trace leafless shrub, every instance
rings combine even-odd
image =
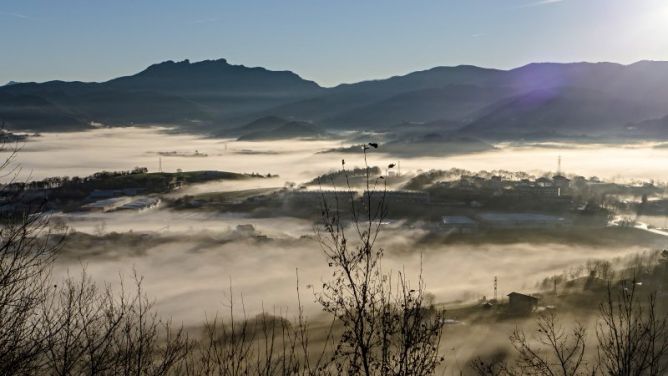
[[[554,313],[546,313],[538,319],[538,327],[536,331],[536,339],[540,347],[534,347],[521,330],[516,329],[511,336],[510,340],[519,355],[517,365],[523,374],[540,375],[551,375],[574,376],[591,374],[595,371],[589,370],[585,360],[586,340],[586,330],[581,324],[577,324],[569,332],[559,324]]]
[[[219,375],[223,376],[248,375],[326,375],[324,348],[314,356],[310,348],[310,338],[309,327],[300,304],[297,318],[293,321],[287,320],[281,312],[270,314],[264,312],[250,319],[246,316],[242,298],[241,302],[243,315],[240,319],[235,313],[235,306],[231,289],[228,312],[224,320],[220,315],[205,322],[203,336],[191,352],[184,370],[185,374],[207,376]],[[326,341],[331,337],[331,326]]]
[[[391,273],[385,273],[381,266],[383,251],[376,243],[387,213],[386,200],[386,186],[382,177],[371,180],[365,150],[376,145],[363,146],[366,171],[366,190],[361,202],[356,202],[349,182],[346,191],[342,200],[337,197],[335,203],[328,203],[323,196],[322,225],[316,228],[320,241],[332,272],[331,279],[322,285],[322,292],[316,296],[324,311],[332,315],[342,327],[343,332],[334,351],[331,366],[337,374],[364,375],[431,375],[443,359],[438,352],[443,326],[443,313],[424,304],[425,294],[423,280],[419,280],[417,286],[411,286],[403,274],[399,272],[395,288]],[[351,205],[349,221],[343,218],[340,201]],[[346,228],[349,222],[353,229]],[[349,231],[354,236],[349,239]]]
[[[42,213],[43,203],[39,200],[19,206],[22,192],[9,192],[5,190],[6,184],[11,183],[16,176],[12,163],[16,154],[17,147],[1,143],[0,154],[4,156],[0,168],[0,174],[4,184],[0,190],[2,197],[0,210],[0,374],[32,374],[39,365],[39,359],[44,348],[42,327],[39,322],[39,311],[49,292],[48,286],[50,267],[62,240],[62,236],[51,236],[48,225],[48,217]]]
[[[136,293],[127,297],[125,291],[115,292],[108,286],[100,289],[84,274],[80,280],[68,279],[61,286],[53,285],[50,273],[56,254],[68,233],[62,223],[55,226],[44,212],[45,198],[32,199],[24,197],[21,185],[14,184],[17,174],[12,165],[18,147],[9,147],[3,143],[0,147],[0,152],[6,155],[0,167],[3,182],[0,200],[0,315],[0,375],[35,375],[39,374],[60,375],[151,375],[160,376],[170,374],[188,351],[189,342],[182,329],[173,329],[170,322],[160,320],[151,308],[151,303],[142,291],[141,280],[136,277]]]
[[[668,323],[665,315],[660,317],[656,308],[656,294],[650,294],[646,303],[639,300],[636,281],[632,280],[615,287],[609,287],[606,301],[600,306],[600,322],[597,328],[599,362],[606,375],[621,376],[663,375],[667,366],[666,357],[668,353]]]
[[[486,356],[479,356],[469,362],[468,367],[475,375],[484,376],[508,376],[513,374],[508,368],[507,359],[508,355],[504,348],[504,350],[499,350]]]
[[[0,374],[9,374],[29,372],[36,366],[36,361],[43,348],[41,328],[39,324],[39,308],[46,298],[48,293],[47,285],[54,247],[48,240],[40,239],[40,234],[45,227],[44,219],[37,215],[27,215],[17,222],[4,223],[0,232],[0,299]]]
[[[472,364],[473,371],[478,375],[495,376],[533,375],[540,376],[580,376],[596,374],[597,368],[589,365],[585,358],[587,348],[586,343],[587,332],[583,325],[577,324],[570,330],[564,328],[559,322],[554,313],[549,312],[540,316],[537,321],[537,327],[533,336],[527,337],[526,333],[518,328],[513,331],[510,341],[516,352],[516,359],[512,364],[508,364],[504,359],[497,359],[485,360],[478,358]]]
[[[42,368],[45,373],[59,376],[88,374],[93,375],[152,375],[156,376],[169,375],[186,355],[189,349],[189,341],[181,328],[174,329],[169,321],[161,321],[152,310],[150,300],[143,294],[141,279],[137,278],[133,295],[126,295],[125,291],[115,292],[108,285],[101,289],[84,274],[80,280],[67,279],[61,288],[54,288],[54,298],[50,300],[43,313],[42,322],[45,327],[45,348]]]

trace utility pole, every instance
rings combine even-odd
[[[498,291],[498,280],[496,275],[494,278],[494,299],[498,304],[498,299],[497,301],[498,295],[497,296]]]
[[[556,277],[553,281],[554,287],[554,294],[556,297],[557,293],[557,282]]]
[[[163,173],[162,172],[162,164],[161,157],[159,157],[159,172]]]

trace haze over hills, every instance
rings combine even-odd
[[[302,121],[292,121],[278,117],[272,116],[264,117],[231,131],[228,135],[232,135],[239,134],[238,140],[247,141],[274,140],[300,138],[318,138],[326,136],[326,132],[314,124]]]
[[[566,135],[615,136],[624,133],[623,126],[638,119],[659,116],[664,109],[660,106],[654,106],[645,102],[639,102],[631,98],[624,98],[602,91],[573,87],[552,87],[547,89],[539,89],[508,98],[498,102],[480,112],[480,116],[462,129],[464,133],[479,135],[483,134],[504,138],[511,138],[515,135],[559,134]]]
[[[511,70],[486,69],[473,66],[439,67],[390,78],[324,88],[293,73],[233,65],[222,59],[195,63],[170,61],[153,65],[140,73],[100,83],[67,82],[17,83],[0,87],[0,115],[10,129],[53,131],[88,129],[92,121],[108,125],[157,124],[176,125],[187,131],[218,135],[237,132],[241,136],[240,127],[259,119],[282,119],[296,127],[295,134],[314,130],[304,124],[315,123],[323,130],[383,130],[402,122],[429,124],[429,132],[454,132],[469,137],[516,139],[534,136],[554,138],[579,136],[664,138],[668,136],[668,129],[660,119],[668,116],[668,62],[644,61],[629,65],[611,63],[531,64]],[[270,129],[256,129],[260,134]],[[448,125],[440,130],[438,123]],[[280,133],[289,134],[287,127]]]
[[[28,94],[15,94],[0,93],[0,120],[5,125],[13,129],[28,129],[38,131],[47,131],[52,129],[63,130],[77,130],[86,128],[89,125],[79,118],[77,114],[71,113],[40,96]]]

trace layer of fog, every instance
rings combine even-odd
[[[295,313],[297,269],[303,301],[309,314],[317,313],[311,288],[317,291],[330,274],[326,260],[308,222],[283,217],[271,222],[238,218],[236,223],[254,223],[258,233],[270,237],[234,236],[234,217],[205,218],[195,216],[202,223],[187,235],[176,236],[168,242],[150,243],[139,253],[132,253],[121,244],[106,246],[106,256],[86,257],[87,249],[77,249],[77,244],[68,244],[68,253],[75,256],[60,259],[55,275],[76,274],[84,264],[89,274],[98,281],[118,280],[118,275],[131,276],[133,269],[143,276],[146,292],[156,299],[157,307],[161,313],[189,324],[198,324],[205,315],[225,308],[228,297],[227,290],[231,284],[237,294],[243,294],[246,312],[251,316],[264,308],[271,311],[275,308]],[[428,292],[434,294],[438,302],[472,302],[484,296],[493,297],[493,277],[498,276],[500,297],[512,291],[532,292],[543,279],[581,265],[591,259],[610,259],[644,251],[639,247],[598,248],[593,246],[545,243],[426,245],[418,241],[425,234],[423,230],[409,229],[398,224],[386,228],[379,242],[387,253],[383,265],[386,270],[403,271],[416,283],[421,268]],[[143,219],[128,219],[128,227],[139,225]]]
[[[71,230],[98,235],[113,232],[153,232],[163,234],[181,235],[202,232],[220,232],[231,231],[239,224],[251,224],[260,232],[268,236],[289,236],[298,237],[305,234],[313,234],[313,222],[291,218],[274,217],[270,218],[251,218],[242,213],[223,213],[203,211],[176,211],[156,209],[149,209],[137,212],[130,211],[86,213],[54,214],[52,218],[63,218]]]
[[[312,222],[288,218],[250,219],[239,213],[175,212],[157,209],[136,213],[75,214],[66,216],[68,223],[77,230],[90,233],[128,232],[154,232],[163,236],[182,236],[175,241],[149,247],[140,254],[126,254],[123,249],[108,249],[117,257],[62,260],[56,272],[61,276],[68,270],[75,275],[84,263],[90,275],[98,281],[113,280],[120,274],[128,276],[134,267],[144,278],[146,291],[156,299],[161,312],[187,322],[199,322],[205,313],[220,309],[225,299],[224,293],[231,282],[237,292],[243,293],[248,312],[255,312],[261,307],[295,307],[295,272],[298,268],[305,302],[312,302],[307,286],[320,286],[328,272],[317,242],[300,236],[312,234]],[[188,192],[231,190],[282,186],[286,182],[305,182],[320,174],[337,169],[344,158],[348,167],[361,166],[363,158],[354,155],[318,154],[319,151],[342,146],[340,141],[303,141],[239,142],[168,133],[156,128],[98,129],[83,133],[45,134],[25,143],[17,158],[23,177],[33,177],[88,175],[101,170],[128,170],[140,165],[157,172],[160,163],[164,171],[189,170],[219,170],[279,174],[280,178],[222,182],[199,187]],[[423,252],[424,277],[430,291],[441,301],[469,300],[491,295],[493,277],[498,276],[500,294],[515,290],[532,290],[541,279],[594,258],[611,258],[641,250],[622,247],[610,249],[558,244],[469,245],[416,247],[414,241],[419,235],[418,230],[396,229],[384,237],[382,244],[389,250],[385,268],[397,270],[405,268],[409,275],[417,276]],[[668,150],[651,145],[619,146],[602,145],[590,146],[560,144],[524,146],[501,145],[496,151],[439,158],[414,158],[401,160],[401,172],[415,172],[419,170],[461,168],[475,171],[501,169],[539,174],[557,169],[557,156],[562,156],[562,169],[568,173],[619,179],[668,180],[668,172],[664,167],[668,159]],[[228,233],[239,224],[253,224],[259,233],[269,236],[270,240],[239,239],[226,242],[203,242],[208,233]],[[369,155],[369,164],[382,166],[395,161],[393,157],[376,152]],[[172,156],[158,157],[159,153],[177,152]],[[192,157],[196,151],[207,156]]]
[[[23,170],[23,176],[36,179],[51,176],[87,175],[102,170],[127,170],[137,166],[147,167],[151,171],[157,171],[161,163],[163,171],[216,169],[237,172],[250,172],[279,174],[281,178],[244,184],[248,188],[281,186],[287,181],[300,183],[309,180],[322,173],[339,168],[341,159],[345,157],[348,166],[361,166],[361,156],[316,153],[335,147],[346,146],[345,142],[323,140],[313,141],[301,140],[254,142],[242,142],[171,133],[159,128],[118,128],[114,129],[100,129],[88,132],[44,134],[25,143],[17,159]],[[532,144],[527,146],[501,145],[494,151],[438,158],[434,157],[405,158],[401,160],[402,172],[433,169],[462,168],[475,171],[501,169],[513,171],[523,171],[540,174],[547,171],[556,171],[558,155],[562,160],[562,169],[567,173],[621,180],[640,179],[668,180],[668,171],[664,167],[668,159],[668,148],[657,148],[654,143],[627,145]],[[370,164],[383,166],[397,159],[377,152],[370,155]],[[166,153],[175,152],[174,156],[157,156],[159,152]],[[234,189],[223,182],[222,190]],[[196,151],[207,156],[191,157]]]

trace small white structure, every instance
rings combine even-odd
[[[478,228],[478,223],[472,219],[468,217],[464,216],[443,216],[442,219],[441,224],[444,229],[455,232],[464,233],[470,233],[476,231]]]

